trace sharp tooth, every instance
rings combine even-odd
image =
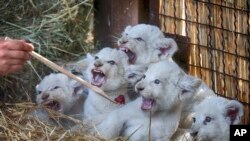
[[[128,48],[127,47],[125,51],[128,52]]]

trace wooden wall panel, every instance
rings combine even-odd
[[[101,47],[106,46],[114,46],[117,39],[114,37],[119,37],[121,33],[127,25],[134,25],[140,23],[147,23],[148,15],[148,0],[95,0],[94,4],[95,10],[95,42],[99,44]]]

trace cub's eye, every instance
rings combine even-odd
[[[52,90],[58,89],[59,87],[60,86],[55,86]]]
[[[43,92],[41,91],[37,91],[37,94],[41,94]]]
[[[205,122],[209,122],[213,119],[212,118],[208,116],[205,118]]]
[[[96,55],[94,59],[96,60],[99,59],[98,55],[97,57]]]
[[[154,81],[155,84],[159,84],[160,82],[161,81],[157,79]]]
[[[143,75],[142,78],[145,79],[146,75]]]
[[[193,122],[195,123],[196,122],[196,118],[194,117],[192,117]]]
[[[114,65],[115,63],[115,61],[111,60],[106,62],[110,63],[108,64]]]
[[[132,73],[128,75],[128,78],[133,78],[137,75],[134,73]]]
[[[138,40],[136,41],[145,41],[140,37],[138,37],[134,39]]]
[[[185,93],[190,92],[188,90],[184,89],[183,88],[182,93]]]

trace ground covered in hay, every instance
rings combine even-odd
[[[90,52],[94,50],[93,38],[92,34],[93,28],[93,0],[52,0],[48,1],[38,0],[1,0],[0,3],[1,6],[0,11],[0,37],[8,37],[16,39],[24,39],[28,40],[34,44],[36,52],[55,62],[62,64],[66,62],[79,59],[87,53],[85,52]],[[15,74],[6,76],[0,78],[0,97],[2,102],[4,100],[8,102],[11,101],[32,101],[34,98],[34,90],[35,86],[40,80],[44,76],[53,71],[49,68],[38,61],[34,59],[27,63],[23,70]]]
[[[42,108],[37,106],[33,103],[28,102],[26,103],[22,102],[24,103],[15,103],[11,104],[5,103],[6,104],[1,103],[0,108],[0,140],[3,141],[23,140],[27,141],[40,140],[44,141],[45,140],[50,140],[54,141],[54,140],[77,141],[107,141],[101,137],[97,136],[93,136],[83,133],[85,132],[74,133],[76,132],[73,133],[59,125],[57,126],[53,126],[40,121],[39,119],[33,116],[29,116],[35,109]],[[59,118],[66,118],[70,120],[71,120],[79,125],[81,124],[81,121],[76,120],[61,114],[53,112],[54,111],[49,111],[51,118],[52,116],[56,122],[58,117]],[[124,139],[118,138],[112,140],[116,141],[121,141]]]
[[[15,39],[26,39],[33,43],[35,47],[35,51],[56,63],[62,65],[70,61],[75,61],[81,59],[87,52],[91,52],[95,50],[94,46],[92,33],[93,29],[93,0],[52,0],[48,1],[40,0],[1,0],[0,3],[0,37],[9,37]],[[23,70],[14,74],[0,77],[0,140],[68,140],[85,140],[89,141],[94,140],[105,140],[100,137],[90,136],[83,133],[79,134],[73,134],[61,126],[52,126],[42,122],[36,118],[32,118],[28,116],[31,111],[40,107],[34,104],[35,94],[35,86],[44,76],[52,72],[52,70],[38,61],[34,59],[27,63]],[[57,113],[52,113],[51,113],[53,117],[59,117]],[[81,121],[70,119],[80,125]],[[113,139],[117,141],[121,139]]]

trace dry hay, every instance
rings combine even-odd
[[[48,1],[40,0],[1,0],[0,3],[0,37],[8,36],[8,37],[16,39],[26,39],[33,43],[35,47],[35,51],[55,62],[70,61],[80,59],[86,52],[90,52],[94,50],[92,35],[93,25],[93,0],[52,0]],[[73,134],[61,126],[54,126],[42,122],[36,118],[31,118],[25,115],[28,113],[39,107],[33,103],[35,96],[35,87],[42,77],[53,71],[51,69],[36,60],[32,60],[26,64],[23,70],[7,76],[0,76],[0,140],[73,140],[95,140],[105,140],[100,137],[92,136],[83,133],[77,134]],[[58,117],[58,113],[54,115],[52,111],[52,117]],[[77,121],[70,118],[70,120],[81,123],[81,121]]]
[[[0,37],[9,36],[7,37],[18,39],[26,39],[33,43],[35,47],[35,51],[41,54],[52,61],[63,63],[61,62],[76,60],[80,59],[85,53],[94,50],[92,33],[93,29],[93,0],[52,0],[48,1],[40,0],[1,0],[0,3],[1,6],[0,11]],[[52,71],[48,67],[33,59],[29,64],[27,63],[23,70],[14,74],[3,77],[0,77],[0,99],[9,102],[16,101],[14,102],[31,101],[34,99],[35,87],[42,77]]]
[[[42,107],[39,107],[33,103],[28,102],[26,103],[14,103],[16,104],[4,103],[6,104],[0,103],[0,140],[12,141],[13,140],[23,140],[27,141],[36,140],[53,140],[80,141],[106,141],[102,137],[94,136],[89,135],[81,132],[77,133],[73,133],[66,129],[61,126],[53,126],[44,122],[40,121],[38,118],[34,117],[26,116],[30,113],[36,109],[40,108]],[[56,117],[61,117],[69,119],[78,124],[82,124],[81,121],[71,118],[49,110],[47,108],[47,111],[49,111],[50,116],[55,118],[54,119],[56,120],[55,116]],[[112,140],[116,141],[122,141],[121,137]]]

